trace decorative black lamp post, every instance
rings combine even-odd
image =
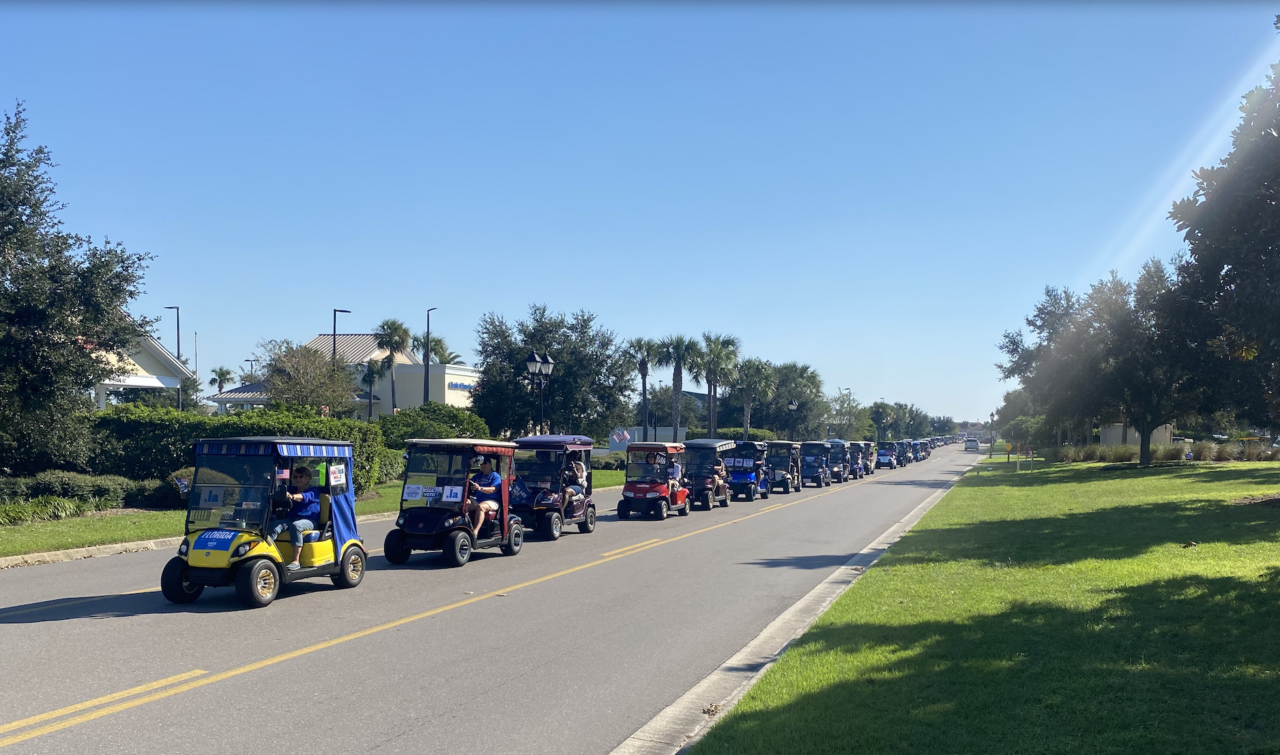
[[[649,416],[647,392],[647,380],[649,365],[648,361],[645,355],[641,354],[637,362],[638,370],[642,380],[642,403],[643,435],[642,439],[645,443],[649,441]],[[656,439],[656,429],[655,431],[655,441]]]
[[[535,352],[531,352],[525,363],[527,372],[532,382],[539,389],[540,409],[540,418],[539,431],[541,432],[545,422],[544,389],[548,378],[551,374],[555,364],[550,355],[540,356]]]
[[[787,409],[791,417],[789,437],[789,441],[794,441],[795,423],[795,413],[799,407],[799,402],[793,399],[787,404]]]

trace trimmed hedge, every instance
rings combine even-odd
[[[58,471],[47,471],[30,478],[0,478],[0,503],[7,505],[27,505],[31,500],[43,498],[65,499],[82,503],[96,502],[101,504],[100,508],[135,507],[148,508],[180,508],[183,504],[177,489],[160,480],[135,481],[118,476],[97,476]]]
[[[405,467],[404,451],[394,448],[384,448],[379,455],[379,484],[385,483],[400,479],[403,474]]]
[[[626,454],[620,451],[615,451],[607,454],[598,456],[593,454],[590,460],[591,468],[598,470],[625,470],[627,465]]]
[[[77,517],[90,512],[118,508],[120,504],[102,499],[93,499],[84,501],[61,498],[54,496],[42,496],[20,503],[0,503],[0,526],[9,526]]]
[[[357,493],[370,489],[379,477],[379,454],[385,447],[378,426],[351,420],[329,419],[281,412],[253,411],[224,416],[206,416],[164,408],[151,408],[125,404],[95,414],[96,450],[89,467],[99,474],[118,475],[133,479],[164,479],[176,470],[194,465],[193,444],[197,439],[244,436],[293,436],[352,441],[354,445],[354,485]]]
[[[489,428],[483,420],[469,410],[437,403],[428,403],[412,409],[401,411],[397,414],[385,414],[378,417],[378,424],[383,434],[384,442],[388,447],[402,449],[406,447],[405,441],[410,438],[445,438],[452,437],[475,438],[491,438]]]
[[[725,440],[741,440],[743,436],[743,428],[723,427],[717,429],[716,437]],[[776,433],[762,429],[752,428],[749,433],[749,441],[769,441],[778,439]],[[686,433],[685,440],[702,439],[708,437],[706,428],[689,428]]]

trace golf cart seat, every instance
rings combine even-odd
[[[320,512],[319,521],[320,529],[304,531],[302,539],[304,543],[312,543],[332,539],[332,522],[330,514],[331,498],[329,494],[321,494],[319,498]]]

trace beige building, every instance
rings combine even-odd
[[[1101,446],[1130,445],[1140,445],[1141,437],[1138,431],[1121,423],[1101,427],[1099,431],[1099,441]],[[1152,445],[1171,445],[1174,429],[1170,423],[1159,427],[1153,431],[1151,441]]]
[[[471,403],[471,393],[479,377],[479,371],[467,365],[452,365],[430,364],[429,394],[430,402],[468,408]],[[403,353],[397,356],[395,366],[396,406],[401,409],[411,409],[423,404],[423,388],[424,366],[417,354]],[[371,334],[338,334],[336,338],[336,352],[348,363],[354,365],[367,365],[370,360],[382,360],[387,354],[386,350],[377,348],[377,337]],[[376,382],[373,388],[373,417],[392,412],[391,376],[388,374]],[[335,347],[333,334],[319,334],[305,345],[331,354]],[[362,393],[359,397],[361,417],[367,409],[368,395]]]
[[[99,409],[105,409],[109,391],[127,388],[144,388],[151,389],[178,388],[183,378],[195,378],[194,374],[152,336],[145,336],[136,347],[127,352],[123,361],[108,356],[109,361],[120,370],[116,376],[96,385],[94,389],[96,403]]]

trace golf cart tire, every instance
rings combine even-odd
[[[511,529],[506,542],[501,547],[501,552],[507,556],[513,556],[519,554],[522,548],[524,537],[524,532],[523,525],[518,521],[511,522]]]
[[[754,502],[756,497],[756,485],[751,485],[746,488],[745,494],[745,498],[748,503]]]
[[[686,501],[685,505],[677,511],[678,516],[688,516],[690,512],[691,506],[691,502],[687,500]]]
[[[631,514],[630,509],[626,502],[620,502],[617,507],[616,513],[619,520],[628,520]]]
[[[588,506],[584,516],[584,520],[577,525],[579,532],[585,534],[589,534],[593,532],[596,526],[596,514],[594,506]]]
[[[782,483],[782,488],[781,493],[790,495],[791,491],[791,486],[789,480],[784,480]]]
[[[384,540],[383,554],[388,563],[395,565],[401,565],[406,564],[412,554],[412,550],[409,546],[404,532],[397,528],[388,532]]]
[[[203,592],[204,586],[187,582],[185,576],[187,569],[187,563],[181,557],[173,556],[163,569],[161,579],[161,590],[164,597],[171,602],[177,604],[189,604],[198,599]]]
[[[279,595],[281,580],[280,571],[276,564],[268,559],[260,558],[241,565],[235,577],[235,588],[237,597],[243,605],[249,608],[260,608],[268,606]],[[259,581],[269,579],[274,586],[265,596],[259,589]]]
[[[540,534],[544,540],[553,541],[558,540],[563,531],[563,520],[559,512],[552,511],[544,514],[540,524]]]
[[[669,505],[666,499],[659,499],[655,507],[655,517],[660,521],[665,520],[669,513]]]
[[[455,530],[446,537],[442,551],[442,556],[446,565],[452,568],[462,567],[468,562],[472,551],[471,534],[464,530]]]
[[[354,545],[348,547],[341,560],[338,573],[331,576],[331,580],[336,587],[345,589],[354,588],[360,584],[367,569],[367,558],[362,548]]]
[[[770,496],[772,492],[772,483],[767,483],[765,487],[760,491],[760,495],[762,499],[767,500]]]

